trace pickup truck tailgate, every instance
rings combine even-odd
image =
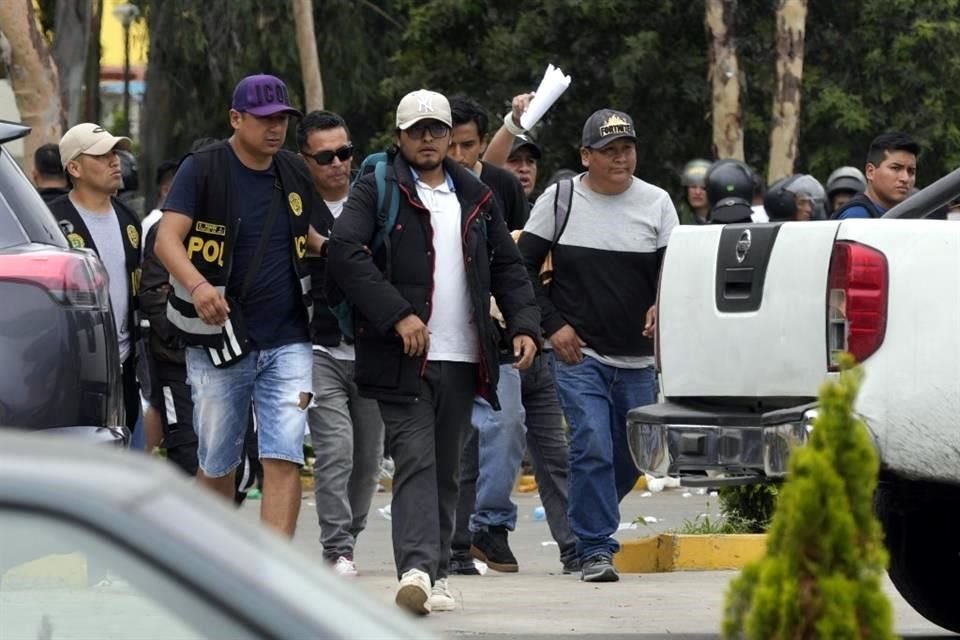
[[[676,228],[667,251],[661,276],[658,336],[663,390],[667,398],[812,398],[827,373],[827,287],[831,253],[840,222],[829,221],[814,223],[780,223]]]

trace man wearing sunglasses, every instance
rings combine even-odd
[[[392,508],[392,526],[395,562],[400,584],[395,598],[398,605],[418,614],[456,607],[447,585],[447,567],[458,488],[457,477],[464,436],[476,393],[497,409],[498,353],[490,318],[490,295],[494,296],[505,318],[506,334],[519,370],[528,368],[536,354],[539,337],[539,313],[527,274],[491,191],[470,172],[447,157],[452,123],[450,104],[444,95],[421,89],[406,95],[399,104],[396,116],[396,146],[386,178],[389,196],[399,197],[399,212],[384,244],[372,254],[368,248],[376,232],[378,205],[376,176],[367,174],[358,181],[336,222],[329,246],[329,276],[355,308],[356,361],[355,378],[361,393],[378,400],[395,466]]]
[[[361,397],[354,381],[354,346],[345,341],[335,317],[330,310],[323,288],[326,259],[319,257],[307,257],[313,284],[314,312],[310,329],[313,346],[313,393],[323,400],[309,409],[308,420],[316,460],[314,468],[316,506],[324,557],[339,575],[355,577],[354,549],[357,537],[365,528],[368,513],[377,486],[383,446],[383,423],[375,400]],[[320,234],[328,235],[335,219],[339,217],[349,194],[353,151],[347,124],[340,115],[327,111],[313,111],[305,116],[296,129],[297,143],[318,192],[332,215],[325,220]]]

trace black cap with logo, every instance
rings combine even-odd
[[[582,147],[597,149],[603,148],[618,138],[627,138],[636,141],[636,134],[633,120],[627,113],[607,108],[596,111],[588,118],[584,126],[582,136]]]

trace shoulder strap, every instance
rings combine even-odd
[[[573,179],[565,179],[558,182],[554,202],[555,227],[553,240],[551,244],[551,251],[555,249],[567,225],[572,205],[573,187]]]
[[[241,300],[245,298],[255,280],[261,264],[269,239],[272,227],[281,207],[282,199],[282,190],[278,182],[274,181],[272,192],[271,206],[264,224],[258,244],[253,259],[250,264],[241,289],[240,296]]]
[[[396,223],[399,211],[399,189],[391,162],[384,160],[377,163],[374,170],[377,189],[377,205],[376,230],[370,246],[371,253],[375,252],[383,245],[386,253],[386,279],[391,282],[392,270],[392,261],[390,237],[390,232]]]

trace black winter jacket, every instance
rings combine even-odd
[[[390,232],[392,282],[384,277],[386,252],[382,247],[372,257],[367,248],[376,231],[377,191],[374,174],[364,176],[355,186],[333,228],[328,254],[327,291],[332,300],[343,294],[355,307],[356,381],[363,395],[383,400],[416,401],[420,389],[419,382],[427,363],[427,357],[415,358],[403,354],[403,342],[393,327],[398,321],[415,312],[425,324],[430,321],[434,282],[433,232],[429,212],[419,198],[408,163],[398,154],[393,164],[400,191],[400,207],[396,224]],[[508,339],[524,333],[540,344],[540,314],[529,278],[490,189],[465,169],[448,159],[443,166],[451,177],[462,209],[461,222],[466,272],[481,351],[478,392],[497,409],[496,389],[499,375],[497,339],[490,321],[490,295],[494,295],[506,320]]]

